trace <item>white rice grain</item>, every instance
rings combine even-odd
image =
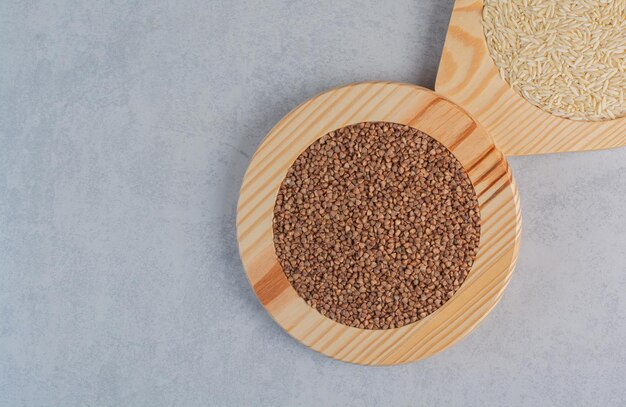
[[[502,77],[520,94],[533,104],[552,114],[570,119],[595,121],[606,120],[626,116],[625,92],[626,84],[626,0],[484,0],[483,17],[484,31],[490,53]]]

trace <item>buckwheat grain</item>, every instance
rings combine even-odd
[[[466,279],[478,250],[480,235],[480,213],[475,191],[463,167],[450,151],[431,137],[411,127],[385,122],[370,122],[344,127],[325,135],[310,146],[295,161],[281,185],[274,208],[273,228],[275,249],[282,268],[292,286],[308,304],[327,317],[346,325],[367,329],[384,329],[401,327],[428,316],[450,299]]]

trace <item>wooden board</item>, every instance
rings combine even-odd
[[[466,109],[471,114],[485,127],[505,155],[521,155],[590,150],[613,148],[626,145],[626,117],[607,121],[589,122],[576,121],[558,117],[544,111],[528,102],[510,87],[500,74],[490,55],[483,32],[482,21],[483,0],[457,0],[454,7],[443,51],[435,88],[438,93],[449,98]]]
[[[480,126],[459,107],[429,90],[407,84],[377,82],[353,84],[321,94],[302,104],[282,119],[268,134],[256,152],[245,175],[238,204],[237,227],[240,254],[248,279],[260,301],[279,325],[300,342],[328,356],[353,363],[387,365],[408,362],[432,355],[460,340],[478,324],[498,301],[511,275],[517,257],[521,223],[518,193],[506,160]],[[405,124],[425,132],[449,148],[465,167],[477,193],[482,221],[479,251],[471,271],[461,288],[445,305],[424,319],[397,329],[367,330],[346,326],[325,317],[306,304],[291,286],[281,268],[275,252],[272,225],[274,203],[281,183],[293,162],[309,145],[329,131],[365,121],[385,121]]]

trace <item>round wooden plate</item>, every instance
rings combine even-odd
[[[521,228],[521,220],[518,193],[506,160],[482,127],[457,105],[429,90],[408,84],[375,82],[354,84],[328,91],[313,98],[293,110],[272,129],[256,152],[245,175],[238,204],[237,229],[240,254],[248,279],[260,301],[279,325],[300,342],[330,357],[359,364],[382,365],[400,364],[430,356],[452,345],[466,335],[482,320],[498,301],[511,276],[517,257]],[[313,142],[330,131],[349,125],[368,121],[385,121],[403,124],[419,129],[445,145],[457,158],[467,171],[477,193],[482,221],[479,251],[469,275],[459,291],[437,311],[422,320],[396,329],[368,330],[346,326],[323,316],[299,297],[284,275],[275,253],[272,224],[274,203],[281,183],[293,162]]]
[[[456,0],[452,14],[437,76],[435,88],[437,92],[464,107],[485,127],[505,155],[525,155],[605,149],[626,146],[626,117],[603,121],[577,121],[555,116],[533,105],[517,93],[501,76],[490,54],[485,37],[482,22],[483,0]]]

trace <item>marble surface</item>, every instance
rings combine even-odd
[[[397,367],[373,368],[337,362],[309,350],[286,335],[264,311],[248,285],[239,260],[235,236],[235,209],[239,186],[252,153],[273,124],[298,103],[330,87],[361,80],[391,80],[433,85],[452,0],[342,1],[97,1],[49,1],[2,1],[0,16],[0,349],[0,406],[409,406],[623,405],[626,397],[626,149],[510,159],[522,196],[524,231],[518,267],[501,303],[472,334],[453,348],[424,361]]]

